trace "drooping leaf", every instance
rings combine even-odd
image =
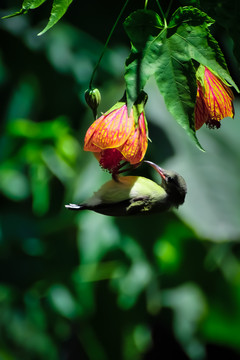
[[[142,67],[144,56],[144,52],[138,52],[133,50],[128,58],[126,62],[125,72],[126,90],[127,103],[129,113],[133,104],[138,97],[138,96],[143,89],[150,76],[154,75],[155,69],[152,61],[147,65],[146,61]]]
[[[197,145],[201,148],[195,134],[194,117],[194,110],[196,99],[197,84],[196,83],[196,69],[193,63],[195,61],[208,67],[219,76],[233,86],[238,91],[237,87],[230,75],[223,55],[217,42],[212,36],[209,31],[209,26],[214,22],[208,15],[193,7],[184,7],[177,10],[173,15],[170,21],[169,26],[160,31],[158,35],[154,35],[152,31],[151,23],[147,24],[150,18],[146,16],[145,27],[145,32],[150,31],[144,35],[145,45],[128,31],[127,32],[133,45],[131,53],[126,62],[125,81],[126,79],[126,90],[128,106],[130,108],[138,95],[143,89],[150,76],[154,76],[157,82],[160,91],[164,98],[167,108],[177,121],[195,141]],[[135,11],[134,16],[128,18],[128,28],[137,28],[139,19],[143,22],[142,16],[137,16]]]
[[[28,10],[30,9],[34,9],[38,7],[43,4],[46,0],[24,0],[22,5],[22,9]]]
[[[174,26],[178,27],[177,32],[176,32],[183,42],[181,45],[188,51],[191,58],[203,65],[208,67],[234,87],[238,91],[239,91],[238,87],[230,76],[224,56],[217,42],[211,34],[208,28],[215,21],[196,8],[188,7],[186,8],[179,8],[173,15],[169,24],[169,28]]]
[[[164,98],[167,108],[177,121],[194,139],[199,147],[201,147],[195,135],[194,116],[194,109],[197,89],[195,77],[195,71],[189,55],[181,45],[181,39],[177,37],[171,29],[165,29],[157,35],[146,42],[145,47],[142,51],[134,50],[130,56],[127,63],[125,76],[127,84],[127,98],[131,105],[138,93],[145,85],[150,76],[154,75],[160,91]]]
[[[4,17],[1,18],[3,19],[7,19],[17,16],[27,13],[27,10],[21,9],[20,10],[12,14],[4,16]]]
[[[130,55],[126,62],[125,77],[127,85],[127,96],[128,108],[130,109],[149,78],[154,72],[150,63],[148,68],[142,68],[141,63],[148,43],[155,39],[159,32],[163,27],[162,22],[158,14],[153,11],[145,10],[139,10],[134,12],[125,20],[124,25],[125,30],[129,37],[132,45],[132,50]]]
[[[38,34],[39,36],[43,34],[47,31],[59,21],[65,13],[72,2],[72,0],[54,0],[52,8],[51,13],[47,26]]]
[[[53,4],[50,17],[47,26],[37,35],[42,35],[59,21],[65,13],[73,0],[53,0]],[[13,14],[3,17],[3,19],[5,19],[24,14],[28,12],[28,10],[30,10],[35,9],[43,4],[43,3],[48,0],[24,0],[22,6],[21,10],[16,12]]]
[[[201,148],[195,134],[194,111],[197,89],[194,66],[188,55],[180,45],[178,36],[173,36],[167,37],[167,31],[164,31],[151,46],[145,59],[148,64],[151,60],[151,57],[155,54],[162,60],[156,62],[155,73],[155,78],[159,89],[164,98],[167,108],[176,120],[196,142],[199,147]],[[178,52],[174,50],[178,48]]]
[[[34,9],[38,7],[43,4],[46,0],[24,0],[22,4],[22,9],[12,14],[2,17],[2,19],[5,19],[13,17],[27,13],[28,10],[30,9]]]

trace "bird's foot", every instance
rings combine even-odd
[[[113,172],[112,175],[113,180],[118,181],[118,177],[120,173],[121,174],[125,172],[133,170],[140,166],[142,162],[140,162],[136,164],[131,165],[126,161],[125,161],[121,164],[120,164],[116,170],[116,171]],[[126,165],[130,165],[126,167],[125,167]]]

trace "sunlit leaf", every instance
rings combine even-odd
[[[34,9],[38,7],[43,4],[46,0],[24,0],[22,6],[21,10],[9,15],[6,16],[2,18],[5,19],[17,16],[23,14],[24,14],[30,9]]]
[[[202,149],[195,134],[194,111],[197,87],[196,80],[196,68],[193,60],[208,67],[238,90],[228,71],[224,57],[216,41],[209,32],[209,26],[214,22],[208,15],[193,7],[187,7],[183,8],[179,8],[173,15],[170,21],[169,26],[160,31],[157,36],[153,34],[152,19],[146,16],[146,21],[150,23],[145,25],[145,32],[149,31],[144,37],[145,44],[139,41],[137,37],[132,35],[131,28],[137,28],[138,23],[142,23],[142,17],[138,16],[136,11],[133,16],[128,18],[127,27],[127,32],[133,45],[131,53],[126,63],[126,70],[125,75],[128,106],[130,108],[141,90],[142,90],[150,77],[154,76],[160,91],[163,96],[168,109],[175,119],[187,132],[194,140],[198,146]]]
[[[38,7],[43,4],[46,0],[24,0],[22,6],[22,8],[26,10],[30,9],[34,9]]]
[[[201,149],[201,147],[195,135],[194,111],[197,87],[196,89],[195,71],[193,64],[188,55],[184,50],[179,42],[179,38],[175,36],[167,37],[167,31],[164,31],[152,45],[147,54],[145,66],[152,61],[150,60],[154,55],[156,60],[155,71],[155,78],[160,91],[164,98],[167,108],[176,120],[196,142]],[[159,56],[160,61],[157,60]]]
[[[24,14],[28,11],[26,10],[22,9],[12,14],[4,16],[4,17],[1,18],[3,19],[7,19],[20,15]]]
[[[54,0],[53,2],[53,6],[51,11],[51,15],[50,16],[49,21],[46,27],[38,34],[39,36],[43,34],[47,31],[58,22],[65,13],[72,2],[72,0]]]

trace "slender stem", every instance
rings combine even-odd
[[[156,2],[158,6],[163,19],[165,28],[167,27],[167,24],[165,15],[160,4],[158,0],[156,0]]]
[[[171,10],[172,2],[174,0],[170,0],[169,3],[165,16],[167,20],[169,14],[170,8]]]
[[[148,4],[148,0],[145,0],[145,4],[144,9],[146,9]]]
[[[93,88],[92,87],[92,83],[97,69],[99,65],[107,47],[111,37],[117,25],[119,20],[127,5],[129,0],[126,0],[124,5],[121,10],[115,22],[107,39],[101,54],[98,60],[98,61],[95,66],[91,77],[89,85],[89,89]]]

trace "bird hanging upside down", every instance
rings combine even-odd
[[[177,207],[184,203],[185,197],[187,190],[186,183],[182,176],[172,171],[168,171],[149,161],[144,161],[154,167],[160,175],[162,180],[160,185],[147,178],[139,176],[125,176],[115,177],[103,185],[98,191],[94,193],[92,197],[85,202],[79,205],[73,204],[65,205],[65,207],[71,210],[91,210],[105,215],[114,216],[136,215],[163,212],[168,210],[173,207]]]

